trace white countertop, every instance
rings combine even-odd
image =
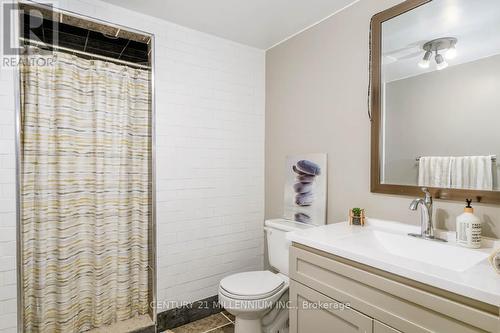
[[[454,240],[454,233],[448,232],[440,232],[439,236],[448,239],[449,243],[441,243],[409,237],[407,233],[420,233],[420,227],[394,222],[368,219],[366,227],[350,226],[344,222],[306,229],[287,233],[287,239],[293,242],[301,244],[398,275],[432,286],[458,294],[496,306],[500,306],[500,274],[496,273],[489,263],[487,257],[496,248],[500,248],[500,240],[483,240],[483,247],[479,249],[465,249],[457,245]],[[457,252],[457,257],[448,262],[441,258],[441,262],[429,263],[429,257],[438,252],[452,256]],[[421,251],[423,256],[427,255],[427,262],[418,260]],[[407,257],[398,255],[397,245]],[[471,265],[464,264],[466,256],[472,261]],[[418,247],[418,251],[412,251],[412,247]],[[387,239],[389,244],[383,244]]]

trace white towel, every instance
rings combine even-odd
[[[449,188],[451,185],[451,171],[452,157],[428,156],[420,157],[419,162],[419,173],[418,186],[423,187],[430,187]]]
[[[481,190],[493,190],[493,173],[492,156],[464,156],[462,157],[455,157],[452,159],[451,174],[451,187],[454,188]]]

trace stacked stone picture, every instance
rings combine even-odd
[[[286,169],[285,200],[285,208],[284,217],[298,222],[319,225],[325,224],[326,214],[326,154],[309,154],[301,156],[291,156],[287,157]]]

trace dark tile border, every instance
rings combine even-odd
[[[162,332],[168,329],[172,329],[198,320],[220,312],[224,309],[218,303],[218,297],[217,295],[194,302],[189,305],[172,309],[157,314],[157,331]]]
[[[155,333],[157,332],[156,327],[157,326],[153,325],[148,327],[138,329],[131,332],[129,333]]]

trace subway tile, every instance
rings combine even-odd
[[[0,289],[0,299],[4,300],[11,299],[15,298],[17,295],[17,289],[15,285],[8,285],[4,286],[1,286]],[[2,326],[0,323],[0,327]],[[1,322],[1,318],[0,320]]]
[[[14,313],[7,313],[9,314],[4,314],[0,315],[0,328],[1,330],[5,330],[5,332],[11,332],[13,327],[14,328],[16,327],[17,319],[17,315]],[[4,332],[2,331],[0,331],[0,332]]]
[[[17,299],[15,298],[10,298],[12,299],[8,299],[0,301],[0,310],[3,315],[10,314],[15,314],[17,309]]]
[[[9,271],[5,271],[0,274],[2,274],[2,278],[4,285],[15,285],[17,281],[17,270],[11,270]],[[14,248],[15,250],[15,246],[14,244]]]

